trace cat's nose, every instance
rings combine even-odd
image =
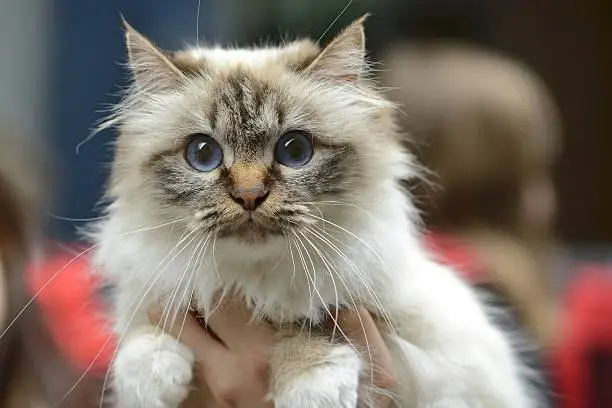
[[[269,192],[265,187],[263,183],[259,183],[249,187],[243,187],[235,188],[232,192],[232,196],[233,200],[239,204],[247,211],[253,211],[263,203],[268,196]]]

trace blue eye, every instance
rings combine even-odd
[[[207,135],[201,134],[196,134],[191,136],[191,140],[187,146],[185,153],[185,158],[188,164],[198,171],[207,172],[211,171],[220,166],[223,160],[223,152],[221,147],[215,139]]]
[[[285,166],[293,168],[298,168],[307,164],[312,158],[314,149],[311,136],[302,131],[290,131],[280,137],[275,147],[275,157],[276,161]]]

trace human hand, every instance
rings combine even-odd
[[[255,408],[272,408],[274,403],[268,398],[269,356],[270,351],[277,341],[277,332],[264,324],[252,320],[252,313],[241,301],[234,299],[226,299],[221,306],[211,317],[208,322],[208,330],[204,329],[198,320],[189,314],[184,324],[180,321],[166,330],[189,347],[195,354],[199,379],[198,392],[194,392],[185,403],[184,407]],[[392,391],[395,385],[396,372],[388,349],[374,321],[368,312],[363,309],[356,310],[341,310],[337,321],[350,342],[361,348],[369,347],[372,364],[376,368],[372,373],[373,386],[384,391]],[[384,408],[390,407],[391,399],[387,394],[382,393],[375,396],[375,407]],[[161,321],[161,312],[157,310],[151,313],[151,319],[154,323]]]
[[[259,322],[253,321],[252,314],[240,300],[226,298],[207,322],[208,329],[204,328],[198,319],[189,313],[184,322],[177,322],[167,329],[168,333],[176,337],[193,351],[197,364],[198,391],[192,393],[184,405],[185,407],[254,408],[273,408],[273,403],[267,399],[268,389],[268,373],[269,351],[276,343],[276,331]],[[149,314],[153,322],[160,322],[162,316],[158,309]]]

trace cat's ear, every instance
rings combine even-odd
[[[133,76],[136,87],[150,91],[167,91],[175,88],[183,76],[183,74],[172,62],[166,54],[143,35],[137,31],[121,16],[125,32],[125,39],[128,52],[128,64]]]
[[[308,67],[306,71],[327,78],[348,82],[357,80],[364,74],[366,67],[366,61],[365,38],[364,23],[370,14],[366,14],[356,20],[347,27],[339,34],[326,46],[312,63]]]

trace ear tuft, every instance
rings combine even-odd
[[[121,18],[125,33],[125,39],[128,52],[128,64],[133,76],[135,84],[138,88],[149,91],[158,92],[168,91],[175,88],[183,76],[182,72],[175,66],[166,54],[143,35],[136,30],[127,22],[125,18],[121,14]]]
[[[123,13],[119,13],[120,20],[124,30],[125,31],[132,29],[133,31],[133,29],[126,19]]]
[[[346,82],[355,81],[362,77],[366,67],[366,61],[365,36],[364,23],[370,14],[368,13],[353,22],[338,34],[323,50],[307,69],[308,72],[330,79],[340,80]]]

